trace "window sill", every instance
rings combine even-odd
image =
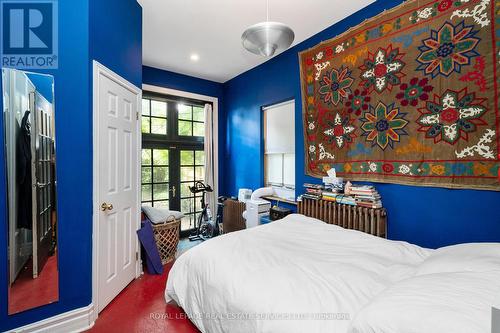
[[[290,204],[293,205],[297,205],[297,202],[295,201],[290,200],[286,199],[276,196],[264,196],[261,198],[273,201],[278,201],[284,203]]]

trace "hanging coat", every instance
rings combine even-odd
[[[31,153],[31,141],[29,117],[31,111],[26,111],[22,119],[20,130],[17,140],[17,158],[16,162],[17,166],[18,200],[18,228],[32,229],[32,186],[31,163],[32,158]]]

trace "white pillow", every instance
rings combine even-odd
[[[174,211],[166,209],[150,207],[151,206],[142,206],[142,210],[153,224],[159,224],[172,220],[172,216],[173,217],[177,220],[183,218],[184,214],[178,211]]]
[[[428,257],[424,261],[418,268],[416,275],[430,274],[444,272],[455,272],[464,271],[481,272],[493,270],[500,270],[500,243],[469,243],[456,245],[440,248],[435,251]]]
[[[349,333],[433,333],[490,333],[492,307],[498,307],[500,295],[500,271],[480,272],[460,272],[432,274],[413,277],[399,282],[384,290],[378,295],[360,311],[356,315],[350,326]]]

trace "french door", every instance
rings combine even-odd
[[[185,216],[182,221],[181,226],[181,232],[186,234],[194,228],[194,221],[198,214],[201,213],[200,195],[196,196],[190,192],[189,187],[194,185],[195,181],[204,181],[204,151],[199,149],[170,147],[166,148],[159,147],[155,148],[149,148],[146,144],[142,150],[142,204],[160,208],[165,208],[183,212]]]
[[[160,95],[144,92],[143,99],[142,133],[143,133],[142,152],[142,204],[155,207],[179,211],[185,214],[181,224],[181,234],[188,235],[195,226],[195,220],[201,212],[201,196],[192,194],[189,189],[197,181],[204,181],[205,171],[204,135],[204,102],[176,98],[176,97]]]

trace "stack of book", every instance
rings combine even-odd
[[[324,185],[307,183],[304,183],[305,193],[301,196],[304,198],[316,200],[320,200],[320,199],[341,204],[371,208],[382,208],[381,196],[373,186],[353,185],[349,189],[350,191],[348,195],[343,193],[343,189],[339,186],[331,186],[332,184],[325,183]]]
[[[371,208],[381,208],[382,206],[381,196],[380,195],[373,186],[355,186],[353,185],[350,190],[350,194],[355,200],[357,206]]]
[[[320,200],[322,197],[323,189],[324,189],[323,185],[316,184],[304,183],[304,187],[306,191],[307,192],[301,196],[305,198],[316,200]]]
[[[337,203],[347,205],[356,206],[357,204],[357,202],[355,198],[351,196],[341,195],[339,195],[336,200]]]
[[[322,195],[322,199],[328,201],[335,202],[340,195],[342,195],[337,192],[331,191],[323,191]]]

